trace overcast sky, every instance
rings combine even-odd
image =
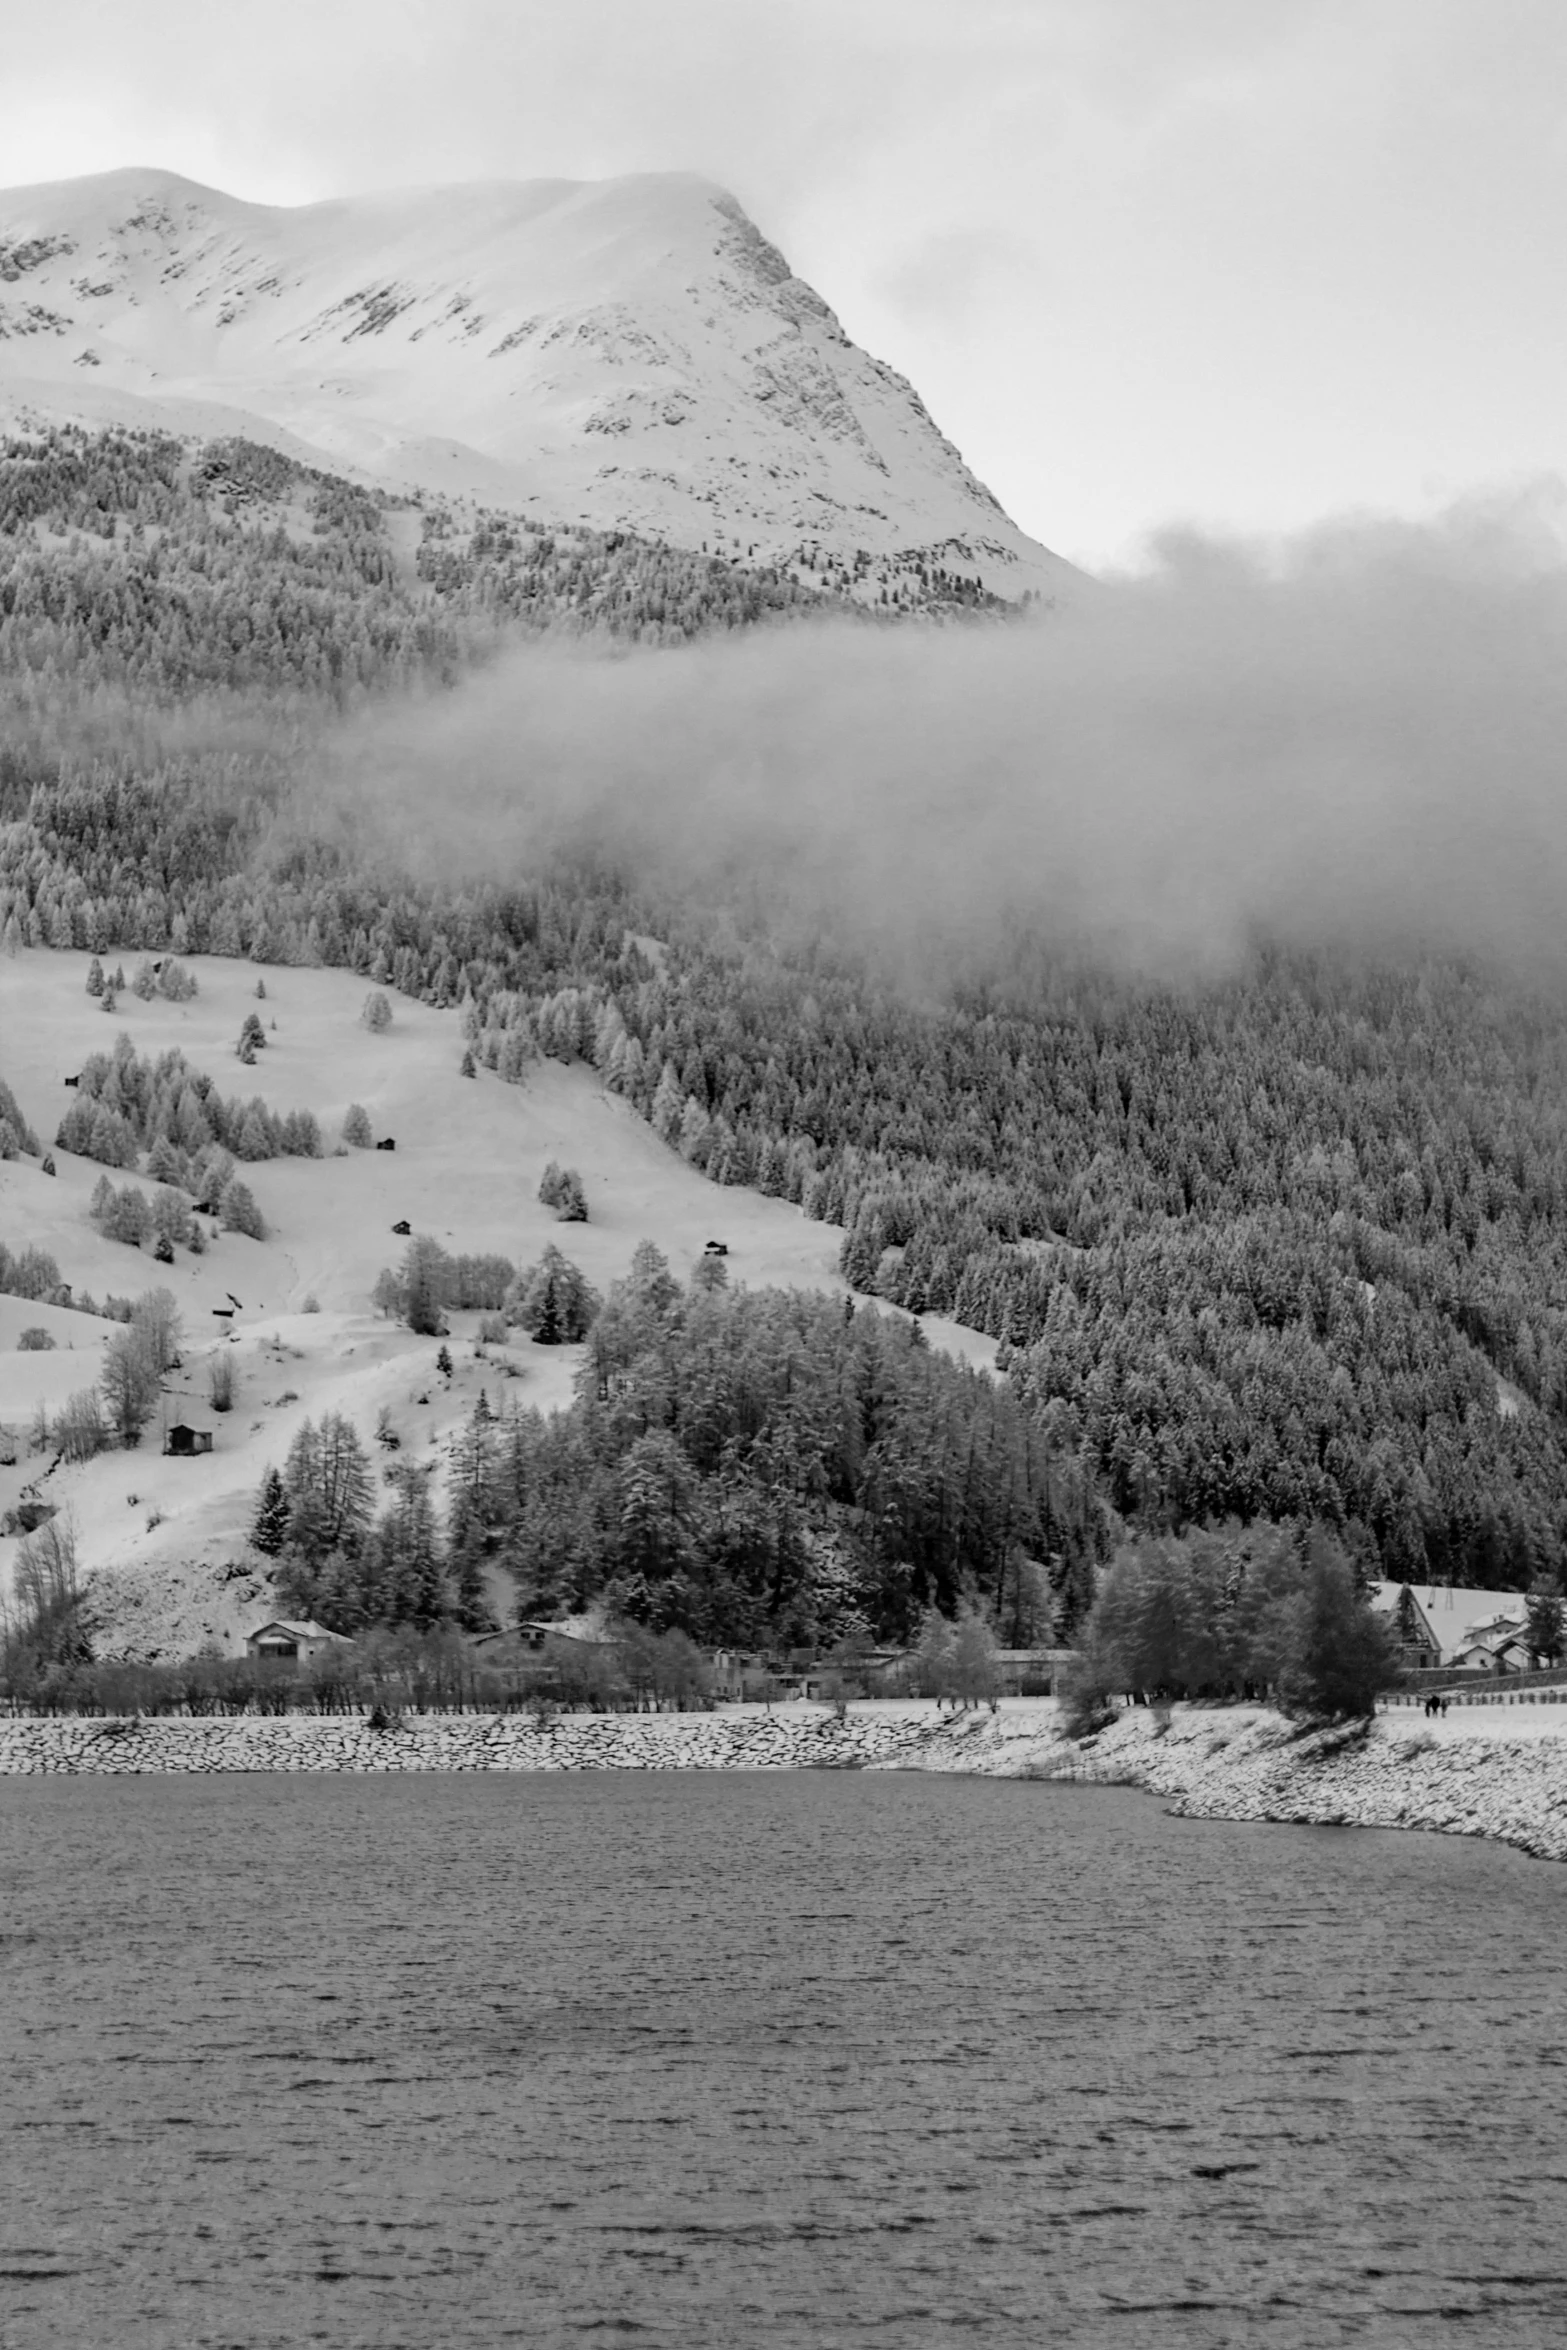
[[[259,200],[293,203],[380,184],[691,168],[727,183],[861,342],[911,376],[941,425],[1027,530],[1091,566],[1124,559],[1167,523],[1269,533],[1351,508],[1417,514],[1466,493],[1567,471],[1567,4],[1559,0],[139,0],[57,0],[7,14],[0,80],[0,179],[13,183],[154,163]]]

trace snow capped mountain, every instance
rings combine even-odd
[[[248,204],[164,172],[130,170],[0,193],[0,399],[6,411],[154,424],[185,434],[247,433],[320,463],[558,521],[625,529],[744,560],[791,561],[811,551],[871,570],[911,550],[1010,598],[1068,593],[1077,573],[1019,531],[933,423],[910,384],[860,349],[725,191],[692,175],[642,175],[597,182],[480,183],[281,208]]]

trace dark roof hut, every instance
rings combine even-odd
[[[213,1431],[211,1426],[183,1414],[165,1429],[163,1449],[165,1454],[177,1457],[191,1457],[212,1452],[213,1447]]]

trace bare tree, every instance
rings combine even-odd
[[[130,1327],[111,1340],[105,1354],[100,1382],[113,1428],[126,1446],[134,1445],[156,1405],[162,1377],[145,1332]]]
[[[159,1376],[178,1363],[182,1332],[181,1316],[172,1293],[164,1287],[143,1294],[132,1309],[130,1328],[141,1333],[145,1341],[147,1353]]]
[[[110,1431],[105,1421],[98,1393],[95,1389],[89,1388],[73,1394],[61,1408],[54,1421],[52,1435],[53,1447],[66,1462],[75,1463],[95,1458],[110,1443]]]
[[[14,1569],[15,1608],[0,1627],[0,1684],[13,1694],[28,1694],[51,1669],[87,1661],[91,1656],[90,1621],[79,1583],[75,1528],[68,1516],[60,1515],[40,1527],[19,1546]]]

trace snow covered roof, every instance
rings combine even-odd
[[[314,1620],[293,1621],[273,1619],[246,1634],[247,1642],[255,1643],[272,1636],[297,1642],[307,1640],[343,1640],[345,1636],[337,1634]]]
[[[601,1615],[594,1610],[549,1620],[532,1620],[519,1623],[518,1631],[552,1637],[589,1645],[602,1645],[610,1643],[613,1637]]]
[[[1526,1620],[1527,1604],[1523,1593],[1422,1583],[1409,1586],[1415,1602],[1437,1646],[1446,1655],[1464,1644],[1477,1628],[1505,1617],[1516,1625]],[[1371,1585],[1371,1604],[1377,1611],[1396,1614],[1403,1585],[1384,1579]]]

